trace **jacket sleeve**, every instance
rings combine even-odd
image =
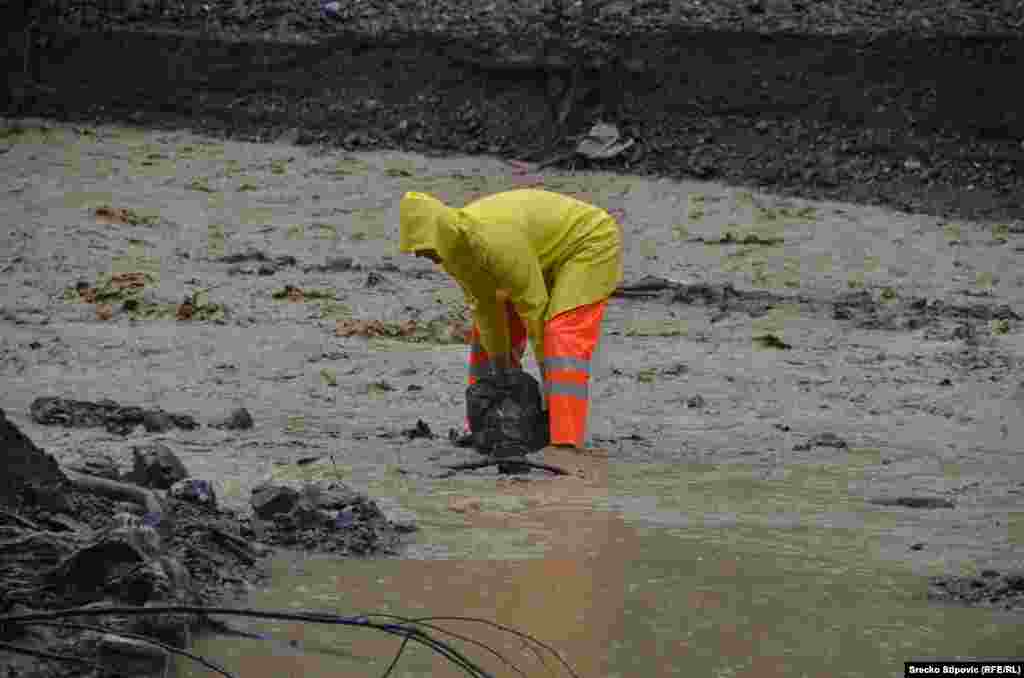
[[[540,264],[522,234],[505,232],[497,242],[479,243],[481,259],[492,276],[497,287],[506,291],[518,314],[523,320],[538,363],[543,368],[544,318],[548,305],[549,297]],[[477,319],[485,349],[491,352],[492,348],[507,352],[510,344],[506,326],[500,322],[499,313],[504,312],[492,294],[489,299],[477,299],[478,306]]]

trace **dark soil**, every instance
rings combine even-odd
[[[601,118],[640,142],[624,155],[604,162],[608,169],[756,185],[776,192],[886,205],[904,210],[971,218],[1020,219],[1024,130],[1012,86],[1024,54],[1020,3],[914,3],[867,1],[849,3],[721,2],[609,5],[586,21],[572,10],[560,18],[541,7],[487,8],[454,3],[365,3],[342,7],[339,21],[319,17],[316,3],[246,3],[242,17],[231,2],[162,10],[163,14],[120,13],[101,18],[68,10],[56,20],[44,13],[29,67],[30,81],[12,81],[8,113],[84,121],[128,121],[148,125],[197,128],[235,138],[270,139],[287,132],[294,141],[365,149],[386,147],[544,159],[574,146],[573,138]],[[12,40],[5,69],[18,74],[25,63],[17,40]],[[133,69],[122,69],[124,54],[132,54]],[[72,28],[98,22],[103,31]]]

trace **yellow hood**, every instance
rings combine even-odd
[[[426,250],[435,250],[443,261],[450,261],[462,234],[459,222],[459,210],[448,207],[439,200],[427,194],[415,192],[407,192],[400,201],[400,229],[399,248],[401,252],[410,253]]]

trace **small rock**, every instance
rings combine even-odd
[[[922,543],[915,543],[910,546],[910,550],[917,551],[921,551],[926,546]]]
[[[278,271],[276,267],[273,264],[265,263],[259,266],[257,270],[257,274],[263,276],[268,276],[275,275]]]
[[[134,467],[132,473],[128,474],[127,479],[144,487],[151,487],[159,489],[168,489],[177,482],[188,477],[188,473],[181,461],[165,444],[155,442],[147,445],[133,447]]]
[[[253,489],[250,501],[251,506],[258,517],[263,520],[268,520],[276,516],[291,513],[300,502],[300,494],[295,489],[281,485],[274,485],[266,484]]]
[[[300,493],[300,501],[312,509],[327,510],[341,510],[353,505],[367,502],[368,498],[354,489],[338,481],[319,481],[315,483],[308,483],[302,486]]]
[[[142,422],[147,432],[154,433],[162,433],[171,429],[175,425],[169,413],[159,410],[151,410],[144,414]]]
[[[211,423],[211,427],[232,430],[247,430],[253,428],[254,422],[250,414],[246,408],[241,407],[235,409],[225,418]]]
[[[370,288],[378,286],[387,280],[380,274],[374,271],[370,271],[368,275],[365,284],[366,288]]]
[[[905,496],[892,498],[882,497],[869,499],[870,503],[883,506],[897,506],[911,508],[926,509],[955,508],[955,503],[948,499],[937,497]]]
[[[205,480],[193,478],[187,478],[172,485],[169,491],[169,495],[176,499],[211,508],[216,508],[217,502],[215,492],[210,482]]]
[[[696,394],[687,398],[686,405],[690,408],[700,408],[705,405],[705,401],[700,394]]]
[[[408,439],[423,438],[433,438],[435,437],[430,428],[422,419],[419,419],[413,428],[407,429],[402,432]]]

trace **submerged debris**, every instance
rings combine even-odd
[[[939,497],[913,496],[900,496],[898,497],[879,497],[870,499],[869,503],[882,506],[893,506],[920,509],[934,509],[955,508],[955,503],[951,500]]]
[[[932,600],[948,601],[983,606],[998,606],[1009,610],[1024,608],[1024,572],[1009,572],[1001,573],[996,570],[987,569],[981,571],[980,576],[938,576],[930,579],[928,597]]]

